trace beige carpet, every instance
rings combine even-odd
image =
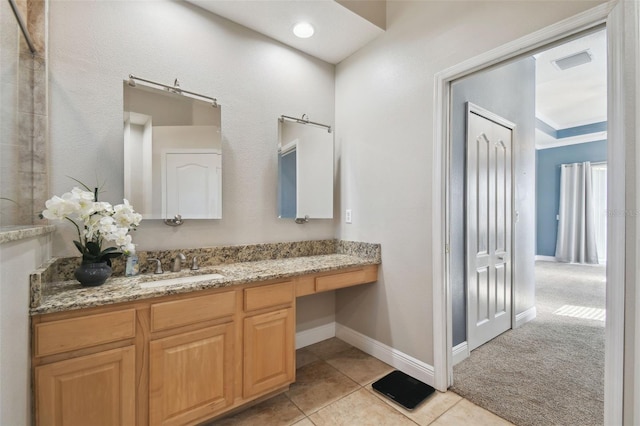
[[[595,318],[605,307],[605,266],[572,265],[549,262],[536,262],[536,319],[515,330],[510,330],[473,351],[470,357],[454,367],[454,392],[516,424],[524,426],[556,425],[569,426],[603,425],[604,373],[604,321]],[[581,314],[586,318],[554,314],[559,310],[570,315]],[[596,309],[579,309],[573,307],[583,307]]]

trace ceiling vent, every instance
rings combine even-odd
[[[551,61],[554,66],[560,70],[566,70],[581,65],[588,63],[592,61],[592,54],[590,50],[586,48],[586,50],[558,59]]]

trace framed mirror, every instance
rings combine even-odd
[[[222,215],[222,161],[221,138],[221,107],[217,104],[183,95],[179,90],[162,89],[136,84],[132,86],[131,80],[123,82],[124,100],[124,196],[145,219],[165,219],[179,216],[183,219],[220,219]]]
[[[283,115],[278,122],[279,129],[278,158],[278,218],[293,218],[299,223],[305,222],[309,219],[333,219],[333,213],[334,140],[330,127],[302,119],[292,119]]]

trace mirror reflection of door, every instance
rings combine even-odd
[[[328,219],[333,218],[333,171],[334,157],[333,134],[323,128],[291,121],[279,120],[278,179],[278,217],[282,218],[305,219]]]
[[[174,151],[163,152],[163,174],[162,178],[163,186],[163,217],[173,217],[177,215],[194,219],[209,219],[221,217],[221,156],[219,151],[211,150],[207,151],[199,150]]]

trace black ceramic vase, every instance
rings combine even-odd
[[[112,268],[105,262],[98,263],[83,263],[74,271],[74,277],[84,286],[98,286],[103,284],[112,274]]]

